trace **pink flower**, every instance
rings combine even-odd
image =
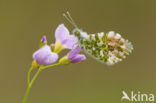
[[[51,51],[51,48],[47,45],[46,45],[42,47],[33,54],[33,58],[38,64],[43,65],[49,65],[55,63],[58,59],[58,54]]]
[[[56,41],[55,45],[56,44],[59,42],[61,46],[62,44],[63,48],[72,49],[75,44],[76,44],[78,40],[76,39],[78,38],[73,35],[70,35],[69,31],[68,30],[64,25],[65,24],[60,24],[57,28],[55,32],[55,37]]]

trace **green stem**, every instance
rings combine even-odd
[[[39,69],[34,76],[29,84],[30,88],[38,76],[39,74],[42,70],[42,68],[39,68]]]
[[[30,80],[30,74],[33,69],[33,67],[31,67],[28,72],[27,77],[27,82],[29,86]]]
[[[26,92],[22,103],[26,103],[26,101],[28,97],[31,87],[29,86],[28,85]]]
[[[30,68],[28,72],[28,77],[29,75],[28,80],[28,86],[23,100],[23,103],[26,103],[26,101],[28,97],[30,90],[32,86],[32,85],[41,71],[43,70],[40,68],[38,70],[32,79],[30,83],[30,73],[32,70],[32,68]]]
[[[30,82],[30,74],[33,69],[33,67],[30,68],[28,72],[28,73],[27,77],[28,75],[27,79],[28,77],[27,83],[28,81],[28,86],[26,92],[22,103],[26,103],[30,90],[34,82],[38,76],[41,71],[47,68],[55,66],[60,65],[60,63],[58,63],[54,64],[45,66],[41,66],[38,70]]]
[[[42,66],[42,69],[44,69],[55,66],[62,65],[60,63],[56,63],[54,64],[49,65],[45,66]]]

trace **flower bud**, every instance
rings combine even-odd
[[[32,67],[35,68],[39,68],[40,65],[34,60],[32,62]]]
[[[69,57],[66,56],[62,57],[59,61],[60,64],[62,65],[66,65],[70,63],[71,61],[67,58]]]
[[[43,36],[40,42],[40,48],[46,45],[47,45],[47,41],[46,36]]]

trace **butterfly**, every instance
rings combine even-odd
[[[108,65],[112,65],[123,60],[128,55],[132,52],[133,48],[133,47],[132,43],[122,37],[120,34],[113,31],[107,32],[102,32],[93,34],[89,34],[81,29],[79,29],[75,22],[72,18],[69,12],[63,14],[63,16],[76,28],[73,30],[73,34],[78,38],[78,43],[77,43],[83,50],[84,51],[92,57],[99,61]]]

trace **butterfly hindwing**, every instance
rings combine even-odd
[[[75,33],[79,40],[78,44],[79,44],[86,53],[90,55],[94,58],[100,61],[109,65],[115,64],[116,63],[120,61],[124,58],[131,53],[131,52],[133,48],[132,44],[127,40],[121,37],[121,35],[112,31],[107,33],[101,32],[102,33],[88,34],[87,33],[82,31],[82,30],[77,31]]]
[[[107,62],[108,56],[107,41],[106,37],[108,37],[105,35],[108,35],[103,32],[100,33],[92,34],[89,35],[89,38],[84,38],[83,41],[84,41],[82,45],[83,49],[89,54],[96,59],[101,61],[103,62]]]

